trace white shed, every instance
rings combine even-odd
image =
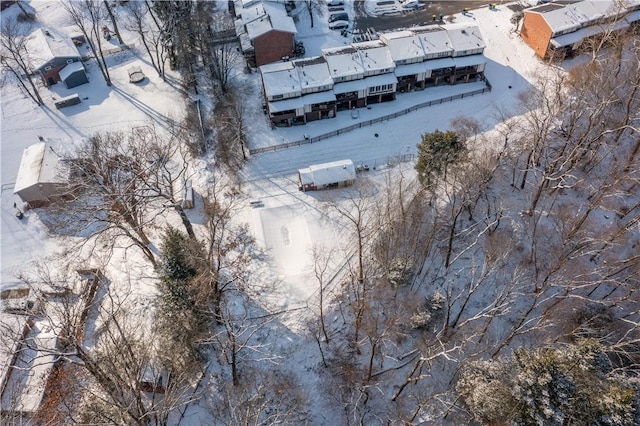
[[[23,201],[32,207],[36,207],[44,205],[57,196],[62,195],[68,181],[68,168],[64,166],[59,155],[53,149],[49,143],[44,141],[29,146],[24,150],[15,184],[14,191]]]
[[[351,160],[342,160],[338,161],[314,165],[298,170],[299,180],[299,189],[305,191],[347,186],[353,184],[356,178],[356,173],[354,165]]]

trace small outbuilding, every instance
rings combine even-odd
[[[61,158],[54,150],[48,141],[43,141],[25,148],[20,165],[14,189],[14,194],[18,195],[22,201],[26,203],[32,208],[42,206],[48,204],[51,200],[64,194],[68,185],[68,168],[63,162]]]
[[[64,82],[65,86],[70,89],[89,82],[85,69],[82,62],[74,62],[67,65],[59,71],[59,75],[62,82]]]
[[[298,173],[299,179],[299,190],[305,191],[349,186],[355,182],[356,176],[356,171],[352,160],[340,160],[334,162],[312,165],[306,168],[299,169]]]

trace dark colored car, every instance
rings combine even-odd
[[[349,21],[349,18],[347,13],[334,13],[329,16],[328,22],[343,21]]]

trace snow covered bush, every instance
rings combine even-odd
[[[431,297],[426,299],[424,308],[420,310],[410,317],[410,324],[412,329],[426,329],[433,320],[437,319],[442,311],[442,309],[445,298],[440,292],[436,292]]]
[[[606,349],[593,339],[583,339],[572,345],[531,349],[519,348],[508,358],[497,361],[472,361],[463,367],[456,389],[476,420],[482,424],[538,425],[542,426],[571,424],[592,425],[633,425],[637,419],[637,409],[638,387],[625,375],[612,375],[603,370],[602,355],[606,355]]]
[[[414,263],[412,259],[405,257],[400,257],[398,258],[394,258],[389,266],[388,279],[392,286],[396,287],[409,284],[411,279]]]
[[[517,401],[511,394],[511,389],[504,379],[509,374],[505,370],[507,365],[501,362],[483,361],[472,361],[464,366],[460,377],[456,385],[456,391],[464,400],[476,420],[482,424],[508,424],[515,414],[517,406]]]
[[[410,317],[410,324],[412,329],[421,329],[427,327],[431,320],[431,314],[427,311],[420,311]]]

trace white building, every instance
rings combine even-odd
[[[299,189],[305,191],[341,187],[351,185],[355,182],[356,176],[355,166],[351,160],[340,160],[334,162],[312,165],[306,168],[299,169],[298,173],[299,179]]]
[[[23,202],[27,203],[32,207],[36,207],[45,205],[53,199],[63,194],[67,187],[69,170],[67,166],[63,163],[61,158],[48,141],[44,141],[29,146],[24,150],[14,189],[14,194],[18,195]]]

